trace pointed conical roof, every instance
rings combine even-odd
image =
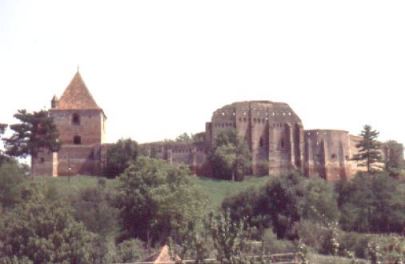
[[[58,102],[57,109],[61,109],[65,110],[72,109],[95,109],[102,110],[97,104],[93,98],[91,94],[87,88],[79,72],[77,72],[65,90],[62,96]]]

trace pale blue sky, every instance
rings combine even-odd
[[[46,1],[0,0],[0,122],[12,122],[12,115],[20,108],[35,110],[49,107],[52,96],[61,94],[75,73],[77,64],[86,83],[96,100],[108,116],[108,141],[112,142],[121,137],[130,137],[140,142],[171,138],[183,132],[201,132],[215,109],[234,101],[255,99],[287,102],[300,115],[305,128],[343,129],[357,135],[364,124],[368,123],[381,132],[381,140],[395,139],[405,144],[405,127],[403,117],[405,78],[405,1],[344,1],[234,1],[168,1],[118,1],[50,0]]]

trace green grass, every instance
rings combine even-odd
[[[235,195],[252,187],[259,187],[264,185],[272,177],[267,176],[265,177],[248,177],[242,182],[235,182],[224,180],[220,180],[204,177],[195,177],[194,180],[195,183],[200,189],[203,192],[208,196],[209,200],[209,209],[215,209],[219,207],[224,199],[224,198]]]
[[[117,181],[115,180],[98,177],[90,176],[75,176],[73,177],[58,177],[35,177],[34,180],[56,188],[58,194],[62,196],[73,195],[77,193],[81,190],[91,187],[97,187],[99,179],[105,179],[107,188],[112,188],[117,185]]]
[[[209,200],[209,209],[212,210],[217,209],[221,204],[224,198],[230,196],[234,195],[248,189],[249,188],[263,186],[272,177],[266,176],[268,177],[248,177],[242,182],[234,182],[223,180],[218,180],[205,177],[192,177],[193,181],[201,191],[207,195]],[[70,178],[66,177],[36,177],[34,181],[40,182],[55,187],[58,193],[62,196],[73,195],[77,193],[81,190],[90,187],[96,187],[99,179],[105,179],[107,188],[114,188],[119,182],[115,179],[109,179],[91,176],[75,176]]]

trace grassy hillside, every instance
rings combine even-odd
[[[38,182],[51,186],[55,187],[57,191],[61,196],[72,195],[76,194],[81,190],[90,187],[97,187],[99,179],[104,179],[106,183],[107,188],[112,188],[117,185],[117,181],[109,179],[99,177],[89,176],[76,176],[68,178],[70,177],[37,177],[33,179]]]
[[[224,198],[230,196],[234,195],[250,188],[255,187],[263,186],[272,177],[267,176],[265,177],[250,177],[246,178],[243,182],[234,182],[223,180],[218,180],[205,177],[194,177],[195,183],[203,192],[207,194],[210,202],[209,209],[214,209],[220,206]]]
[[[214,209],[220,206],[223,199],[228,196],[233,195],[252,187],[256,187],[264,185],[271,177],[250,177],[242,182],[232,182],[223,180],[219,180],[203,177],[193,177],[193,181],[198,187],[203,192],[209,197],[209,209]],[[117,185],[118,181],[114,179],[110,179],[88,176],[75,176],[70,178],[66,177],[39,177],[35,178],[35,181],[41,182],[55,187],[58,193],[63,196],[66,195],[73,195],[82,189],[90,187],[96,187],[100,179],[105,179],[107,188],[112,188]]]

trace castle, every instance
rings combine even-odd
[[[305,130],[301,120],[288,104],[268,101],[248,101],[234,103],[219,108],[213,113],[211,121],[206,123],[204,132],[197,134],[197,142],[158,142],[141,144],[148,154],[154,157],[167,160],[170,164],[187,164],[196,175],[206,175],[210,173],[205,170],[208,151],[214,146],[216,136],[224,130],[233,129],[245,140],[251,152],[251,171],[253,175],[279,175],[292,170],[297,170],[311,177],[320,177],[331,181],[350,178],[359,170],[356,163],[351,158],[357,151],[355,145],[361,139],[342,130]],[[105,163],[108,145],[104,143],[106,117],[102,109],[97,105],[82,79],[81,74],[77,72],[60,99],[53,97],[49,112],[60,132],[61,150],[57,153],[42,152],[33,162],[32,175],[99,175]]]
[[[65,90],[60,99],[53,97],[51,103],[51,109],[49,109],[49,114],[53,119],[58,130],[61,147],[57,153],[50,153],[47,151],[43,151],[38,154],[36,158],[32,160],[32,173],[34,176],[43,175],[56,176],[63,175],[67,176],[80,174],[85,175],[100,175],[105,160],[107,144],[105,144],[105,130],[106,116],[101,108],[96,103],[86,86],[79,72],[77,72]]]

